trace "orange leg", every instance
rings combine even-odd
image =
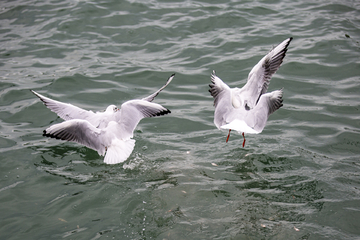
[[[229,132],[226,140],[226,144],[228,142],[230,135],[231,129],[229,129]]]
[[[242,134],[242,135],[244,139],[243,144],[243,148],[245,146],[245,142],[246,140],[244,135],[244,131]]]

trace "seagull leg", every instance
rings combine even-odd
[[[243,144],[243,148],[245,146],[245,142],[246,140],[244,135],[244,131],[242,134],[242,135],[244,139]]]
[[[226,144],[228,142],[230,135],[231,129],[229,129],[229,132],[226,140]]]

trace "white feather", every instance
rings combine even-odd
[[[114,105],[108,106],[104,112],[96,112],[88,111],[67,103],[63,103],[43,96],[33,91],[36,96],[40,98],[49,109],[65,120],[64,122],[57,124],[51,126],[44,131],[44,136],[75,142],[86,146],[97,151],[101,155],[105,155],[104,162],[108,164],[116,164],[124,161],[129,157],[133,150],[136,141],[132,139],[133,135],[133,131],[142,118],[164,115],[171,111],[156,103],[151,102],[159,93],[162,90],[170,83],[174,76],[173,73],[164,86],[146,98],[128,101],[122,104],[120,110]]]
[[[211,78],[212,83],[209,91],[214,98],[215,113],[214,114],[214,123],[218,129],[233,129],[239,132],[256,134],[262,132],[269,116],[271,114],[282,106],[282,97],[283,93],[282,89],[267,93],[266,92],[272,76],[279,68],[287,51],[287,48],[293,38],[288,38],[273,49],[266,55],[254,66],[249,74],[247,83],[241,88],[229,88],[213,71]]]
[[[133,150],[135,145],[135,140],[131,139],[123,140],[115,138],[107,148],[107,151],[105,155],[104,162],[107,164],[115,164],[120,163],[126,161],[128,157],[129,157]]]

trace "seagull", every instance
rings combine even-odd
[[[66,121],[51,126],[43,131],[43,136],[64,140],[75,142],[97,151],[100,156],[105,155],[104,160],[105,164],[115,164],[123,162],[129,157],[132,152],[136,142],[133,138],[133,131],[142,118],[164,115],[171,113],[170,110],[156,103],[152,102],[157,95],[171,82],[175,74],[172,74],[168,79],[165,85],[154,93],[145,98],[126,101],[119,109],[114,105],[108,106],[104,112],[95,112],[85,110],[68,103],[65,103],[50,99],[32,90],[30,91],[34,94],[52,111]]]
[[[229,139],[231,130],[235,130],[243,135],[243,148],[245,145],[245,137],[244,133],[255,134],[261,133],[265,126],[269,115],[278,109],[283,106],[283,89],[277,90],[272,92],[266,93],[272,76],[279,68],[284,58],[292,38],[288,38],[274,48],[257,63],[249,73],[247,83],[241,88],[231,88],[216,75],[214,70],[211,76],[211,82],[209,92],[213,96],[215,109],[214,118],[214,123],[218,129],[230,129],[226,141],[227,143]]]

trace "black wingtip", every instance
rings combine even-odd
[[[173,77],[175,76],[175,73],[174,73],[170,76]]]
[[[46,137],[57,139],[62,140],[60,137],[47,133],[46,130],[43,130],[43,136]]]
[[[286,52],[288,47],[289,46],[291,41],[292,41],[293,37],[290,37],[288,42],[287,43],[285,47]]]
[[[43,135],[44,137],[48,137],[55,138],[54,136],[46,132],[46,130],[43,130]]]
[[[167,110],[164,110],[160,112],[156,113],[156,116],[160,116],[168,114],[172,113],[171,112],[169,109],[165,109]]]

